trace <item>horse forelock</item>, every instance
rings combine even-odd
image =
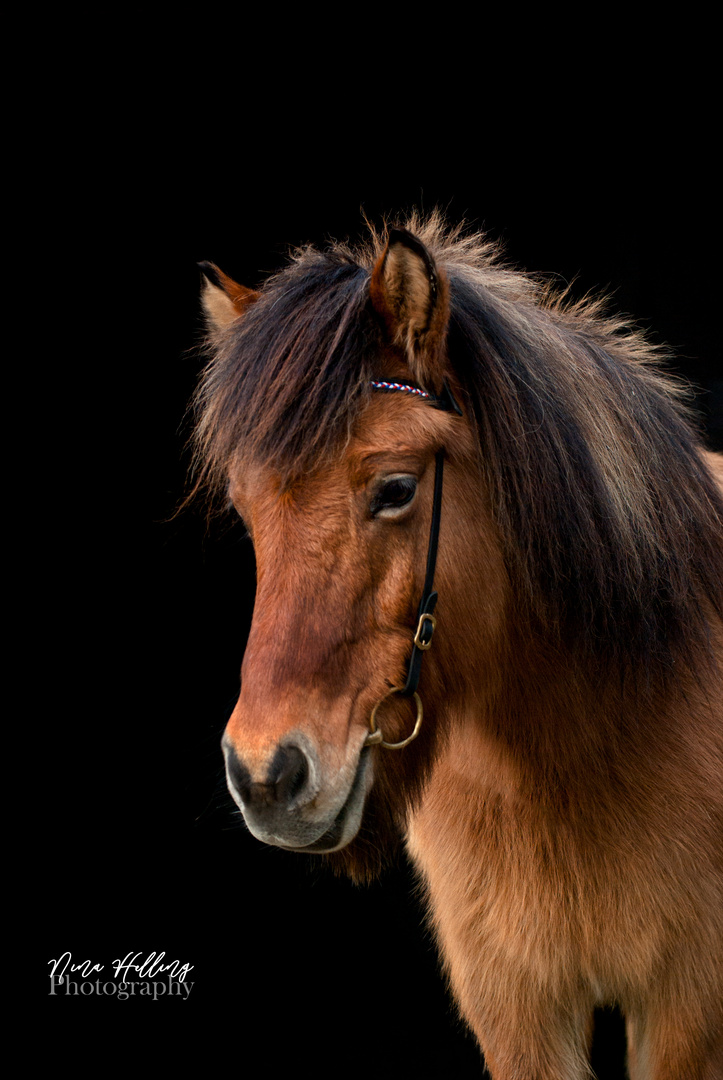
[[[498,247],[483,237],[448,229],[437,214],[404,223],[425,244],[450,284],[448,359],[476,428],[480,454],[511,577],[523,609],[551,636],[566,640],[607,664],[612,658],[632,667],[654,663],[664,669],[705,642],[709,607],[721,612],[721,496],[704,464],[680,388],[659,369],[660,353],[621,321],[604,316],[600,303],[570,303],[532,278],[503,265]],[[227,331],[205,371],[198,393],[197,457],[199,478],[222,487],[235,454],[256,456],[275,468],[285,481],[341,450],[369,400],[371,379],[380,375],[381,333],[368,301],[369,279],[385,238],[373,233],[369,244],[356,250],[337,244],[325,253],[308,248],[262,287],[258,301]]]
[[[285,482],[304,472],[346,443],[371,393],[371,378],[388,376],[383,357],[382,329],[369,304],[369,285],[374,264],[384,246],[386,234],[372,231],[366,243],[355,248],[337,243],[325,252],[310,247],[297,251],[289,265],[264,283],[255,302],[228,330],[209,343],[211,354],[194,397],[195,490],[213,494],[223,492],[229,467],[237,454],[256,457],[277,470]],[[496,246],[480,237],[463,236],[460,229],[448,230],[437,213],[424,220],[414,215],[404,224],[440,257],[448,250],[471,265],[482,258],[491,265],[497,257]]]

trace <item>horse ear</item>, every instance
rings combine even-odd
[[[259,294],[237,283],[223,272],[212,262],[205,261],[198,264],[204,276],[203,290],[201,298],[209,329],[217,331],[224,329],[243,313],[248,306],[256,300]]]
[[[414,376],[423,384],[439,391],[444,377],[443,350],[449,313],[449,292],[446,278],[422,242],[404,228],[391,228],[385,249],[373,269],[370,284],[370,297],[372,305],[383,321],[389,343],[402,349]]]

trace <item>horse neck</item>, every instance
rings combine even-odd
[[[723,626],[711,604],[706,607],[709,643],[678,658],[635,668],[624,666],[628,658],[605,660],[603,647],[585,650],[585,634],[569,641],[533,616],[521,586],[513,581],[503,554],[502,537],[490,509],[492,502],[483,477],[481,481],[470,456],[465,469],[450,468],[444,496],[448,501],[439,548],[439,628],[424,679],[425,701],[444,718],[444,730],[457,734],[450,740],[473,765],[486,757],[515,772],[515,784],[527,785],[530,791],[609,786],[611,770],[626,784],[639,782],[641,762],[673,765],[677,756],[697,746],[705,757],[701,741],[713,744],[723,698]],[[469,753],[474,739],[479,742],[479,754]]]
[[[651,784],[660,768],[668,772],[696,745],[714,740],[715,714],[723,697],[720,669],[677,672],[675,679],[661,680],[649,672],[623,671],[582,656],[574,647],[550,643],[549,636],[519,615],[510,614],[502,629],[494,653],[468,669],[466,690],[448,708],[450,733],[446,761],[456,763],[475,784],[513,790],[536,801],[573,802],[590,808],[596,795],[607,804],[612,790],[622,797],[640,785],[642,772],[650,771]],[[511,596],[507,605],[509,613],[521,610]]]

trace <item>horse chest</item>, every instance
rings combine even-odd
[[[564,984],[585,983],[592,998],[601,1000],[629,979],[626,973],[651,971],[659,944],[660,923],[628,885],[634,872],[619,863],[615,866],[585,849],[585,842],[571,830],[517,801],[508,789],[482,787],[475,790],[463,776],[442,764],[432,777],[424,801],[410,821],[407,840],[409,853],[426,883],[432,920],[436,929],[444,961],[459,997],[465,997],[461,988],[471,981],[478,985],[499,979],[503,970],[534,979],[552,991]]]

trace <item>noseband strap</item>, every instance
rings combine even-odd
[[[370,717],[370,731],[364,745],[378,745],[387,749],[402,749],[416,737],[421,727],[423,715],[422,702],[417,692],[424,653],[431,647],[436,621],[433,615],[438,596],[434,588],[434,581],[441,515],[445,450],[441,448],[436,455],[434,490],[424,586],[417,613],[417,620],[405,686],[392,688],[375,706]],[[376,711],[385,699],[395,693],[403,697],[414,697],[417,707],[417,716],[412,735],[398,743],[388,743],[383,740],[382,732],[376,727]],[[426,400],[435,407],[462,415],[462,412],[445,380],[443,394],[437,397],[409,383],[373,382],[372,388],[386,392],[407,392]]]

